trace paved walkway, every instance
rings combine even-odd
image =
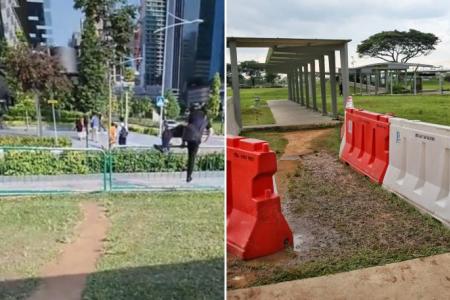
[[[339,123],[339,122],[328,116],[323,116],[320,112],[316,112],[292,101],[286,100],[269,100],[267,103],[273,114],[276,124],[247,126],[243,128],[246,130],[266,129],[281,127],[292,127],[292,129],[309,129],[334,126]]]
[[[161,144],[161,139],[155,136],[133,132],[130,132],[127,139],[127,146],[149,147],[153,147],[154,144]],[[58,137],[67,137],[71,139],[73,148],[85,148],[86,144],[85,140],[80,141],[77,136],[77,133],[66,126],[60,126],[58,129]],[[8,128],[0,129],[0,135],[31,136],[36,136],[36,127],[30,127],[28,130],[24,127],[12,127]],[[217,149],[211,149],[214,148],[223,149],[224,145],[224,136],[211,136],[207,142],[201,144],[201,148],[206,148],[217,151]],[[89,147],[94,148],[100,148],[102,147],[107,148],[108,144],[108,137],[107,133],[103,131],[98,134],[98,142],[95,142],[89,139]],[[44,127],[43,135],[47,137],[54,137],[54,132],[52,128]],[[173,144],[181,144],[181,139],[174,139]]]
[[[422,299],[450,299],[450,253],[381,266],[357,270],[349,272],[326,276],[286,282],[264,286],[232,291],[228,291],[228,299],[256,299],[260,300],[269,299],[305,299],[312,300],[319,299],[324,300],[333,299],[403,299],[407,300]]]
[[[112,190],[163,190],[167,189],[176,190],[194,190],[211,189],[224,190],[224,171],[201,171],[193,173],[193,180],[189,183],[186,182],[186,172],[163,172],[141,173],[113,173],[111,180]],[[103,174],[95,174],[79,175],[75,174],[73,175],[46,175],[24,176],[0,176],[0,194],[32,192],[92,192],[103,191],[105,183],[105,179]],[[109,179],[107,176],[105,184],[109,185]]]

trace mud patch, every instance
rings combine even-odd
[[[289,143],[284,154],[288,159],[281,158],[277,175],[277,181],[282,200],[282,209],[294,234],[296,249],[283,251],[280,258],[267,261],[260,259],[246,262],[228,258],[228,278],[246,278],[238,283],[228,280],[228,288],[232,289],[318,276],[411,259],[450,251],[450,231],[435,220],[422,214],[404,201],[382,189],[340,162],[335,154],[325,151],[316,151],[296,142],[297,146],[293,147]],[[286,136],[289,141],[289,133]]]

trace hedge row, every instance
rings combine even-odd
[[[0,158],[0,175],[12,176],[21,175],[51,175],[74,174],[90,174],[103,172],[105,159],[103,154],[99,152],[89,152],[65,151],[61,153],[38,150],[39,151],[18,151],[5,151]],[[187,158],[185,154],[175,154],[165,155],[153,150],[120,150],[111,154],[113,168],[113,172],[118,173],[147,172],[159,172],[163,171],[172,172],[185,171]],[[224,170],[224,155],[221,153],[212,153],[199,156],[196,161],[195,170],[208,171],[215,171]]]
[[[158,135],[159,131],[159,129],[158,128],[150,127],[144,127],[129,125],[128,127],[129,131],[138,133],[143,134],[154,135]]]
[[[58,145],[56,145],[54,137],[44,137],[22,136],[0,136],[0,146],[14,146],[49,147],[71,147],[71,140],[66,137],[62,137],[58,138]]]

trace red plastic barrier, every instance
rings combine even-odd
[[[342,160],[346,162],[355,169],[368,177],[377,183],[382,184],[389,162],[389,116],[357,109],[347,109],[345,121],[345,145],[342,154]]]
[[[268,143],[260,140],[229,136],[227,142],[227,251],[243,259],[251,259],[275,253],[283,249],[288,244],[292,244],[293,240],[292,233],[281,211],[280,198],[274,193],[273,176],[277,169],[275,153],[269,149]]]

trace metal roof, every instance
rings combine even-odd
[[[436,67],[434,65],[415,63],[409,63],[387,62],[383,62],[381,63],[377,63],[365,65],[357,67],[349,68],[349,72],[354,73],[355,71],[363,73],[370,73],[374,70],[406,70],[412,67],[434,68]]]
[[[346,39],[308,39],[286,38],[278,38],[236,37],[227,37],[227,46],[229,47],[230,42],[234,42],[236,47],[249,48],[269,48],[265,63],[268,69],[272,71],[282,73],[292,66],[293,64],[299,65],[303,63],[307,63],[319,58],[321,55],[328,54],[333,51],[338,50],[347,43],[352,40]]]

